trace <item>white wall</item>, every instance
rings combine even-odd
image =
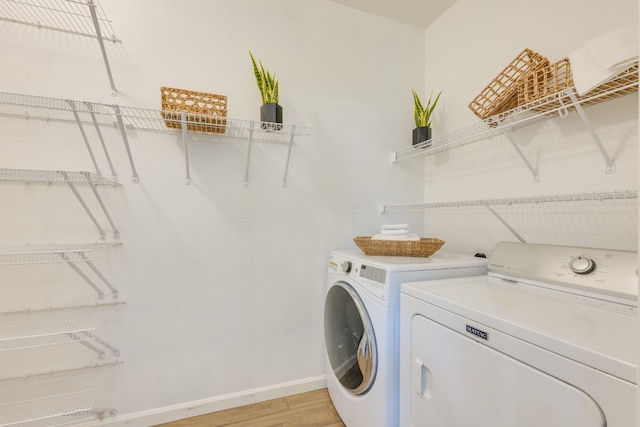
[[[512,135],[539,174],[539,182],[535,184],[532,174],[507,139],[500,136],[444,153],[427,157],[425,161],[425,201],[430,202],[502,198],[637,189],[638,99],[636,94],[621,99],[586,108],[586,113],[616,165],[617,173],[605,174],[605,161],[575,111],[565,119],[556,118],[518,130]],[[468,107],[472,99],[525,48],[532,49],[554,62],[566,57],[588,40],[619,27],[637,23],[638,5],[635,0],[616,0],[608,2],[570,0],[561,2],[546,0],[534,4],[501,0],[476,1],[459,0],[426,31],[426,91],[443,90],[442,103],[434,120],[434,134],[446,133],[479,121]],[[527,242],[604,247],[631,250],[637,249],[637,211],[634,200],[631,206],[600,204],[593,206],[535,206],[501,207],[497,210]],[[498,240],[515,240],[514,236],[483,207],[430,210],[425,215],[426,233],[436,235],[447,241],[450,248],[462,250],[472,247],[488,253]]]
[[[503,0],[478,3],[460,0],[426,32],[320,0],[148,1],[103,0],[102,4],[123,44],[106,46],[119,94],[112,98],[95,41],[8,24],[0,26],[1,57],[12,66],[0,67],[1,91],[155,108],[159,108],[159,87],[165,85],[228,95],[230,118],[258,119],[259,101],[248,54],[249,49],[279,74],[285,122],[310,126],[311,134],[295,144],[287,190],[280,187],[286,148],[276,144],[255,144],[247,189],[242,185],[247,144],[242,141],[197,136],[190,145],[192,185],[184,185],[183,147],[178,136],[131,131],[129,137],[141,183],[131,184],[127,160],[117,130],[104,130],[123,186],[102,191],[122,235],[123,246],[99,251],[96,262],[119,289],[126,304],[101,332],[121,348],[124,365],[101,404],[119,409],[119,419],[142,425],[292,390],[318,386],[323,374],[322,310],[328,250],[353,247],[352,236],[373,234],[382,223],[407,222],[419,233],[444,238],[448,248],[467,253],[490,250],[496,240],[514,238],[483,211],[377,214],[378,204],[472,199],[637,188],[637,95],[587,109],[617,166],[617,174],[604,174],[604,162],[575,117],[534,126],[517,134],[541,174],[537,184],[506,139],[496,138],[441,155],[390,165],[389,152],[408,146],[413,126],[411,88],[424,93],[441,88],[444,92],[433,131],[446,132],[476,121],[466,105],[522,48],[529,47],[557,61],[586,40],[616,26],[636,21],[637,6],[635,1],[537,3],[526,7]],[[66,187],[0,183],[0,245],[95,242],[97,233]],[[91,164],[74,125],[2,118],[0,122],[0,168],[91,170]],[[636,211],[619,206],[601,209],[587,217],[549,210],[532,219],[525,210],[510,211],[527,239],[636,249]],[[80,301],[92,297],[80,283],[61,284],[64,273],[5,268],[0,276],[7,289],[2,301],[3,311]],[[39,283],[47,276],[56,278],[55,292]]]
[[[255,390],[271,390],[271,395],[322,386],[324,371],[322,315],[328,251],[337,248],[355,248],[352,237],[375,234],[382,223],[405,221],[422,234],[422,214],[379,216],[377,204],[421,200],[424,192],[424,171],[421,163],[391,165],[389,152],[409,146],[413,124],[411,89],[424,90],[424,31],[320,0],[244,0],[234,1],[102,0],[102,5],[122,43],[106,45],[119,96],[112,98],[96,41],[12,24],[0,25],[1,58],[1,91],[159,109],[161,85],[228,95],[228,117],[257,120],[260,100],[252,72],[248,49],[278,74],[285,122],[309,126],[311,135],[301,138],[294,148],[287,189],[280,187],[287,147],[265,143],[253,146],[248,188],[242,187],[247,141],[195,136],[190,145],[192,185],[185,185],[183,148],[179,135],[132,131],[128,135],[141,183],[134,185],[118,129],[103,129],[123,187],[100,190],[121,233],[122,246],[98,251],[96,263],[118,288],[126,305],[115,314],[101,333],[120,348],[124,364],[101,404],[119,409],[119,419],[142,425],[266,397]],[[2,182],[0,245],[88,243],[98,240],[96,230],[66,187]],[[75,125],[2,117],[0,124],[0,168],[92,170],[91,163]],[[0,277],[10,286],[3,298],[3,311],[85,301],[93,296],[77,277],[59,272],[33,273],[30,279],[23,278],[26,268],[4,268]],[[194,402],[210,405],[193,410]],[[154,416],[168,408],[176,411]],[[102,172],[109,171],[101,159]]]

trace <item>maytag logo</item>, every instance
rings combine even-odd
[[[467,332],[472,334],[485,340],[488,340],[488,333],[473,327],[469,325],[466,325],[466,330]]]

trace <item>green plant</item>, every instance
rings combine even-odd
[[[433,94],[433,90],[425,106],[424,107],[418,95],[415,90],[412,90],[413,94],[414,102],[414,115],[416,127],[425,127],[431,125],[431,119],[432,113],[436,106],[442,92],[438,93],[435,99],[434,98],[432,102]]]
[[[278,87],[278,82],[275,77],[275,72],[273,75],[265,69],[261,61],[259,61],[259,67],[251,51],[249,51],[253,65],[253,68],[257,84],[261,94],[263,104],[268,103],[278,103],[279,98]]]

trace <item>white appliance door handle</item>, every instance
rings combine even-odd
[[[411,381],[414,386],[415,391],[421,398],[425,399],[431,399],[431,382],[432,384],[431,372],[424,363],[422,359],[416,358],[412,367],[412,375]]]

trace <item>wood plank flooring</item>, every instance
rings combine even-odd
[[[240,407],[163,424],[155,427],[219,427],[223,426],[236,427],[346,427],[335,410],[326,388]]]

